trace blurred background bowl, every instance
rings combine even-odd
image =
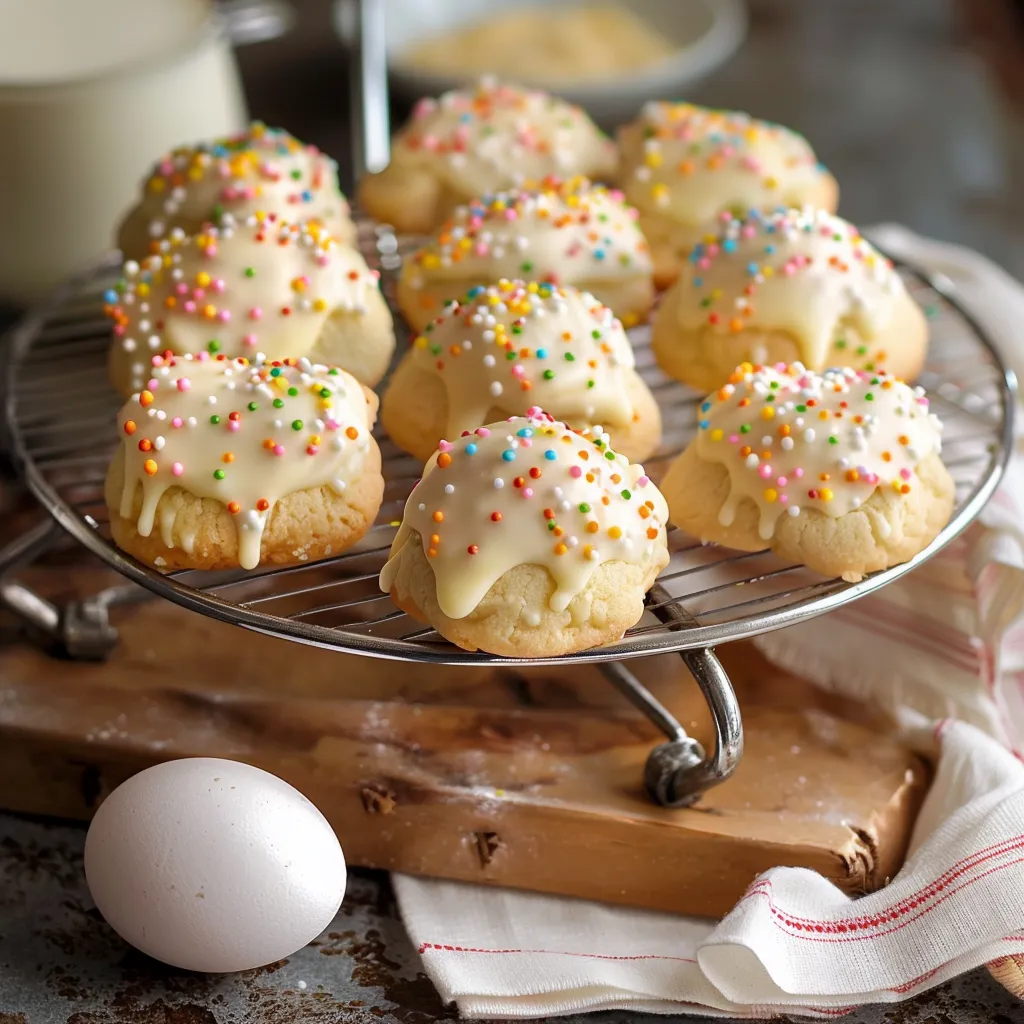
[[[747,14],[744,0],[619,0],[618,4],[647,24],[658,36],[670,42],[674,51],[667,57],[633,72],[590,81],[534,81],[522,75],[516,83],[544,88],[586,108],[601,123],[614,123],[631,118],[646,100],[653,98],[682,98],[683,91],[719,67],[738,49],[746,34]],[[383,0],[386,20],[388,64],[392,88],[397,96],[413,100],[463,86],[477,76],[453,70],[445,73],[427,72],[411,65],[404,59],[416,45],[481,22],[497,13],[491,0]],[[557,7],[579,7],[579,0],[504,0],[499,10],[503,13],[528,8],[547,10]],[[335,5],[335,27],[342,39],[350,43],[354,32],[350,6],[342,0]]]

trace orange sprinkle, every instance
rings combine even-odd
[[[262,511],[266,511],[269,507],[269,502],[266,498],[262,498],[257,501],[256,506],[257,510]]]
[[[437,466],[441,469],[447,468],[451,463],[451,457],[447,452],[442,452],[437,459]]]
[[[659,531],[651,526],[647,531],[647,537],[652,540],[656,539],[658,535]]]
[[[556,555],[561,556],[566,554],[568,550],[566,543],[558,542],[560,543],[556,544],[553,550]]]
[[[238,514],[241,510],[240,504],[236,501],[230,501],[227,505],[228,510],[233,514]]]
[[[886,451],[882,453],[882,459],[887,462],[892,461],[892,456],[890,452]]]
[[[589,521],[586,526],[587,533],[595,533],[599,531],[599,527],[598,523],[594,521]]]
[[[440,510],[433,512],[432,517],[433,521],[440,523],[444,520],[444,514]]]
[[[222,460],[224,463],[229,464],[233,462],[235,458],[234,454],[231,452],[225,452],[222,456]]]
[[[133,420],[129,420],[125,422],[123,429],[126,435],[131,436],[136,432],[137,428],[137,424]]]
[[[143,390],[139,397],[139,404],[144,408],[152,405],[155,399],[153,394],[148,390]]]
[[[354,440],[358,437],[358,430],[353,426],[349,426],[345,432],[347,437]]]
[[[152,459],[147,459],[144,463],[143,468],[146,474],[151,476],[156,474],[158,470],[157,463]]]
[[[143,438],[138,444],[138,449],[144,452],[148,452],[152,450],[153,446],[152,442],[148,439]]]

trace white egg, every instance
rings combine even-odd
[[[193,758],[164,763],[145,770],[123,783],[101,804],[90,827],[85,845],[84,864],[89,889],[102,916],[125,940],[152,957],[181,968],[205,972],[227,972],[255,968],[290,955],[316,937],[332,921],[345,892],[346,868],[341,846],[326,819],[310,801],[283,780],[247,764],[214,758]]]

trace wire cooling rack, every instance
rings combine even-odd
[[[186,607],[250,629],[325,648],[392,659],[450,664],[511,661],[486,654],[462,651],[394,607],[376,583],[407,496],[421,468],[378,431],[387,482],[383,506],[376,524],[358,546],[323,562],[220,573],[189,571],[161,574],[119,551],[110,539],[102,482],[116,442],[115,417],[120,401],[105,379],[110,330],[101,312],[102,294],[117,276],[118,263],[113,256],[70,285],[13,333],[7,368],[6,417],[10,446],[33,493],[73,537],[133,581]],[[894,581],[947,544],[976,517],[997,486],[1011,450],[1014,380],[981,328],[959,303],[949,282],[901,265],[900,271],[929,318],[932,338],[927,366],[920,379],[945,425],[943,458],[956,483],[957,503],[951,522],[928,548],[910,562],[850,584],[783,561],[770,552],[742,553],[699,543],[677,530],[669,530],[671,561],[648,598],[645,617],[617,643],[557,659],[603,663],[663,652],[694,650],[776,629],[827,611]],[[657,455],[644,464],[656,480],[695,432],[697,394],[662,375],[653,362],[646,327],[631,331],[639,370],[661,404],[665,439]],[[404,248],[389,230],[362,226],[361,235],[369,259],[381,269],[386,294],[393,286]]]

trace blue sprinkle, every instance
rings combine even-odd
[[[543,359],[547,357],[547,349],[541,348],[536,350],[535,354],[537,358]]]
[[[766,245],[764,251],[767,254],[774,254],[776,250],[774,245]]]
[[[461,115],[459,119],[461,123],[470,123],[473,119],[473,115],[469,113],[464,113],[466,114]]]
[[[477,296],[485,291],[485,287],[481,285],[471,287],[468,293],[468,297],[473,298]]]
[[[701,420],[699,423],[699,427],[703,430],[708,428],[709,424],[709,420]]]
[[[477,454],[478,446],[474,443],[471,442],[465,446],[464,452],[469,455]]]
[[[600,249],[596,249],[593,254],[596,259],[601,260],[605,259],[605,252]]]
[[[704,401],[701,406],[701,411],[706,412],[710,410],[713,404],[709,401]]]
[[[755,275],[759,272],[759,268],[757,262],[750,262],[747,266],[747,270],[750,275]]]
[[[104,294],[104,301],[108,304],[115,304],[118,300],[119,297],[116,291],[111,289],[106,291]]]
[[[693,285],[698,288],[703,286],[703,278],[699,277],[695,277],[693,281]]]
[[[309,190],[304,190],[301,194],[303,201],[307,202],[311,202],[313,199],[313,193]]]
[[[533,436],[533,432],[532,428],[525,427],[517,431],[517,436],[525,438],[531,437]]]
[[[550,461],[553,461],[557,459],[557,454],[553,449],[549,449],[545,451],[545,458]]]
[[[724,252],[731,253],[735,251],[736,247],[736,241],[733,239],[727,239],[722,242],[722,248]]]
[[[503,461],[512,462],[515,458],[515,451],[511,449],[506,449],[502,454]]]

